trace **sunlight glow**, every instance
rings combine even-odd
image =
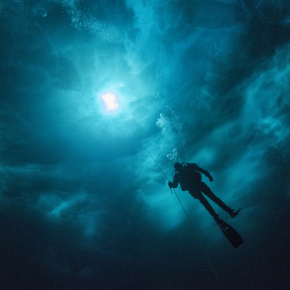
[[[111,93],[107,93],[101,96],[103,100],[106,105],[106,111],[112,111],[116,110],[119,106],[118,101],[117,103],[117,99],[115,95]]]

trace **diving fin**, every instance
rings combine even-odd
[[[219,218],[217,222],[220,228],[225,236],[228,240],[233,246],[235,248],[236,248],[244,242],[242,238],[234,228],[232,227],[227,223],[221,219]]]

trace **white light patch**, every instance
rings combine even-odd
[[[108,93],[103,95],[102,94],[102,98],[103,100],[106,105],[106,111],[112,111],[116,110],[119,106],[118,101],[117,103],[117,99],[115,95],[111,93]]]

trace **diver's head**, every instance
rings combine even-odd
[[[182,165],[178,162],[177,161],[174,165],[174,167],[176,171],[180,171],[182,169]]]

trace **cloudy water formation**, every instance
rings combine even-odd
[[[7,290],[55,290],[160,289],[233,290],[290,289],[289,263],[290,212],[290,6],[287,0],[59,0],[0,0],[0,177],[0,288]],[[210,200],[214,210],[241,234],[245,242],[236,249],[227,240],[212,217],[197,199],[178,187],[176,192],[191,222],[191,226],[175,194],[171,194],[164,174],[171,180],[175,162],[195,163],[212,174],[213,182],[203,175],[203,181],[228,205],[242,211],[234,219]]]

